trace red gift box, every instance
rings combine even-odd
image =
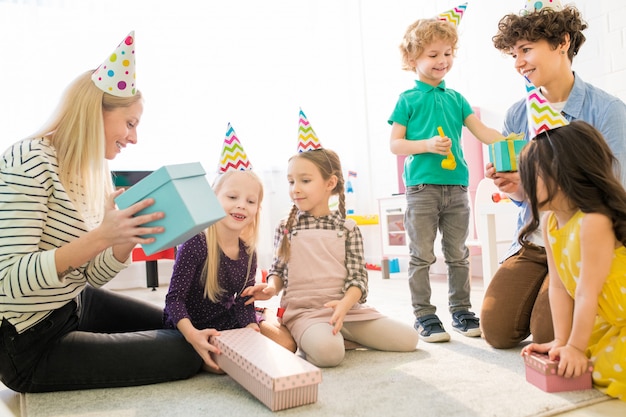
[[[547,354],[542,354],[533,352],[524,356],[526,371],[526,380],[544,391],[549,393],[556,392],[583,390],[592,388],[592,376],[593,364],[589,360],[587,371],[578,377],[570,378],[562,377],[557,374],[558,361],[554,361],[549,359]]]
[[[248,328],[237,329],[220,331],[220,336],[212,336],[210,341],[222,351],[220,355],[212,355],[213,360],[232,378],[273,411],[295,407],[316,402],[318,395],[318,385],[322,379],[321,370],[258,332]]]

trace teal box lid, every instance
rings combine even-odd
[[[226,216],[222,207],[206,179],[206,174],[200,162],[164,166],[155,171],[128,189],[114,200],[121,210],[147,198],[153,198],[156,202],[136,215],[140,215],[160,211],[164,212],[165,217],[156,221],[148,223],[144,226],[164,226],[164,233],[151,235],[157,239],[152,244],[141,245],[147,256],[182,243]]]

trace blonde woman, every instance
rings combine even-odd
[[[0,370],[0,380],[10,389],[20,392],[40,392],[140,385],[190,377],[200,370],[202,362],[177,331],[163,330],[161,309],[100,288],[128,265],[131,251],[137,244],[151,243],[154,239],[141,236],[163,232],[162,228],[143,225],[164,216],[159,212],[137,216],[133,215],[154,203],[149,198],[123,210],[116,210],[114,199],[122,191],[114,191],[107,161],[114,159],[126,146],[137,143],[137,129],[143,110],[141,93],[121,79],[115,80],[118,91],[101,86],[96,70],[83,73],[69,86],[54,117],[40,131],[6,150],[0,161]],[[134,49],[134,38],[129,34],[123,45]]]

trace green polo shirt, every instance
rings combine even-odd
[[[441,126],[445,135],[451,139],[452,143],[451,151],[455,157],[457,165],[454,170],[443,169],[440,164],[447,157],[438,154],[428,153],[409,155],[405,158],[403,178],[406,186],[412,186],[422,184],[453,185],[469,186],[469,170],[462,151],[461,140],[462,129],[466,118],[474,113],[469,103],[460,93],[445,87],[445,81],[434,87],[420,81],[416,81],[416,86],[412,89],[401,93],[394,110],[388,122],[390,124],[397,123],[406,127],[406,140],[427,140],[439,134],[437,128]]]

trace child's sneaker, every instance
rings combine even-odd
[[[452,313],[452,325],[454,330],[468,337],[476,337],[481,336],[480,323],[479,319],[474,313],[467,310],[463,310]]]
[[[446,342],[450,340],[450,335],[445,330],[442,323],[435,314],[429,314],[424,316],[417,318],[414,325],[415,328],[418,332],[421,339],[427,342]]]

